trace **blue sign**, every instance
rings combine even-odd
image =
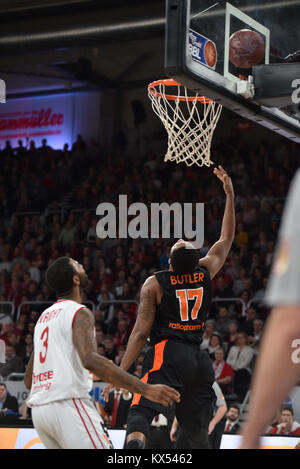
[[[193,60],[206,66],[214,70],[217,62],[217,52],[216,45],[209,39],[203,36],[190,28],[189,33],[189,51]]]

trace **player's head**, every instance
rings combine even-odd
[[[85,270],[83,266],[73,259],[69,257],[60,257],[53,262],[48,269],[46,273],[46,280],[50,288],[53,289],[58,297],[67,296],[71,295],[76,288],[82,290],[86,285],[88,279]]]
[[[179,274],[192,273],[198,264],[199,258],[199,251],[189,242],[188,242],[181,239],[175,243],[172,247],[170,253],[170,257],[169,262],[172,269],[174,273]]]

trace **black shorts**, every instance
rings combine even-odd
[[[215,400],[215,394],[212,388],[213,383],[215,379],[212,364],[207,351],[200,351],[199,345],[195,345],[178,342],[171,340],[164,340],[148,350],[143,363],[143,375],[142,380],[150,384],[164,384],[174,388],[180,392],[181,398],[180,403],[175,405],[175,413],[181,427],[191,426],[191,429],[194,425],[207,428],[213,411]],[[135,393],[132,403],[131,408],[146,407],[154,410],[158,413],[162,413],[168,418],[170,410],[162,405],[151,401]]]

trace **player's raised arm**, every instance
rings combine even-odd
[[[234,191],[231,179],[223,168],[219,165],[219,169],[215,168],[213,173],[223,182],[223,186],[226,196],[226,204],[223,219],[221,233],[219,240],[215,243],[204,258],[199,261],[199,265],[207,267],[210,272],[211,279],[217,274],[224,264],[232,245],[235,234],[235,220],[234,197]]]
[[[146,280],[141,289],[140,296],[140,302],[136,322],[129,339],[125,353],[120,366],[124,370],[128,370],[140,353],[144,346],[150,333],[155,316],[156,306],[156,290],[159,286],[155,276],[151,276]]]
[[[73,342],[82,362],[83,366],[103,380],[114,385],[142,395],[151,400],[159,402],[165,406],[173,404],[174,401],[179,402],[180,398],[179,393],[173,389],[166,386],[156,385],[158,386],[152,386],[140,380],[124,371],[106,358],[97,354],[97,346],[94,334],[94,317],[91,311],[87,308],[83,308],[77,313],[73,327]]]

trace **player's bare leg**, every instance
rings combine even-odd
[[[146,444],[146,437],[143,433],[139,432],[134,432],[130,434],[129,434],[127,438],[126,439],[126,448],[129,449],[144,449]]]

